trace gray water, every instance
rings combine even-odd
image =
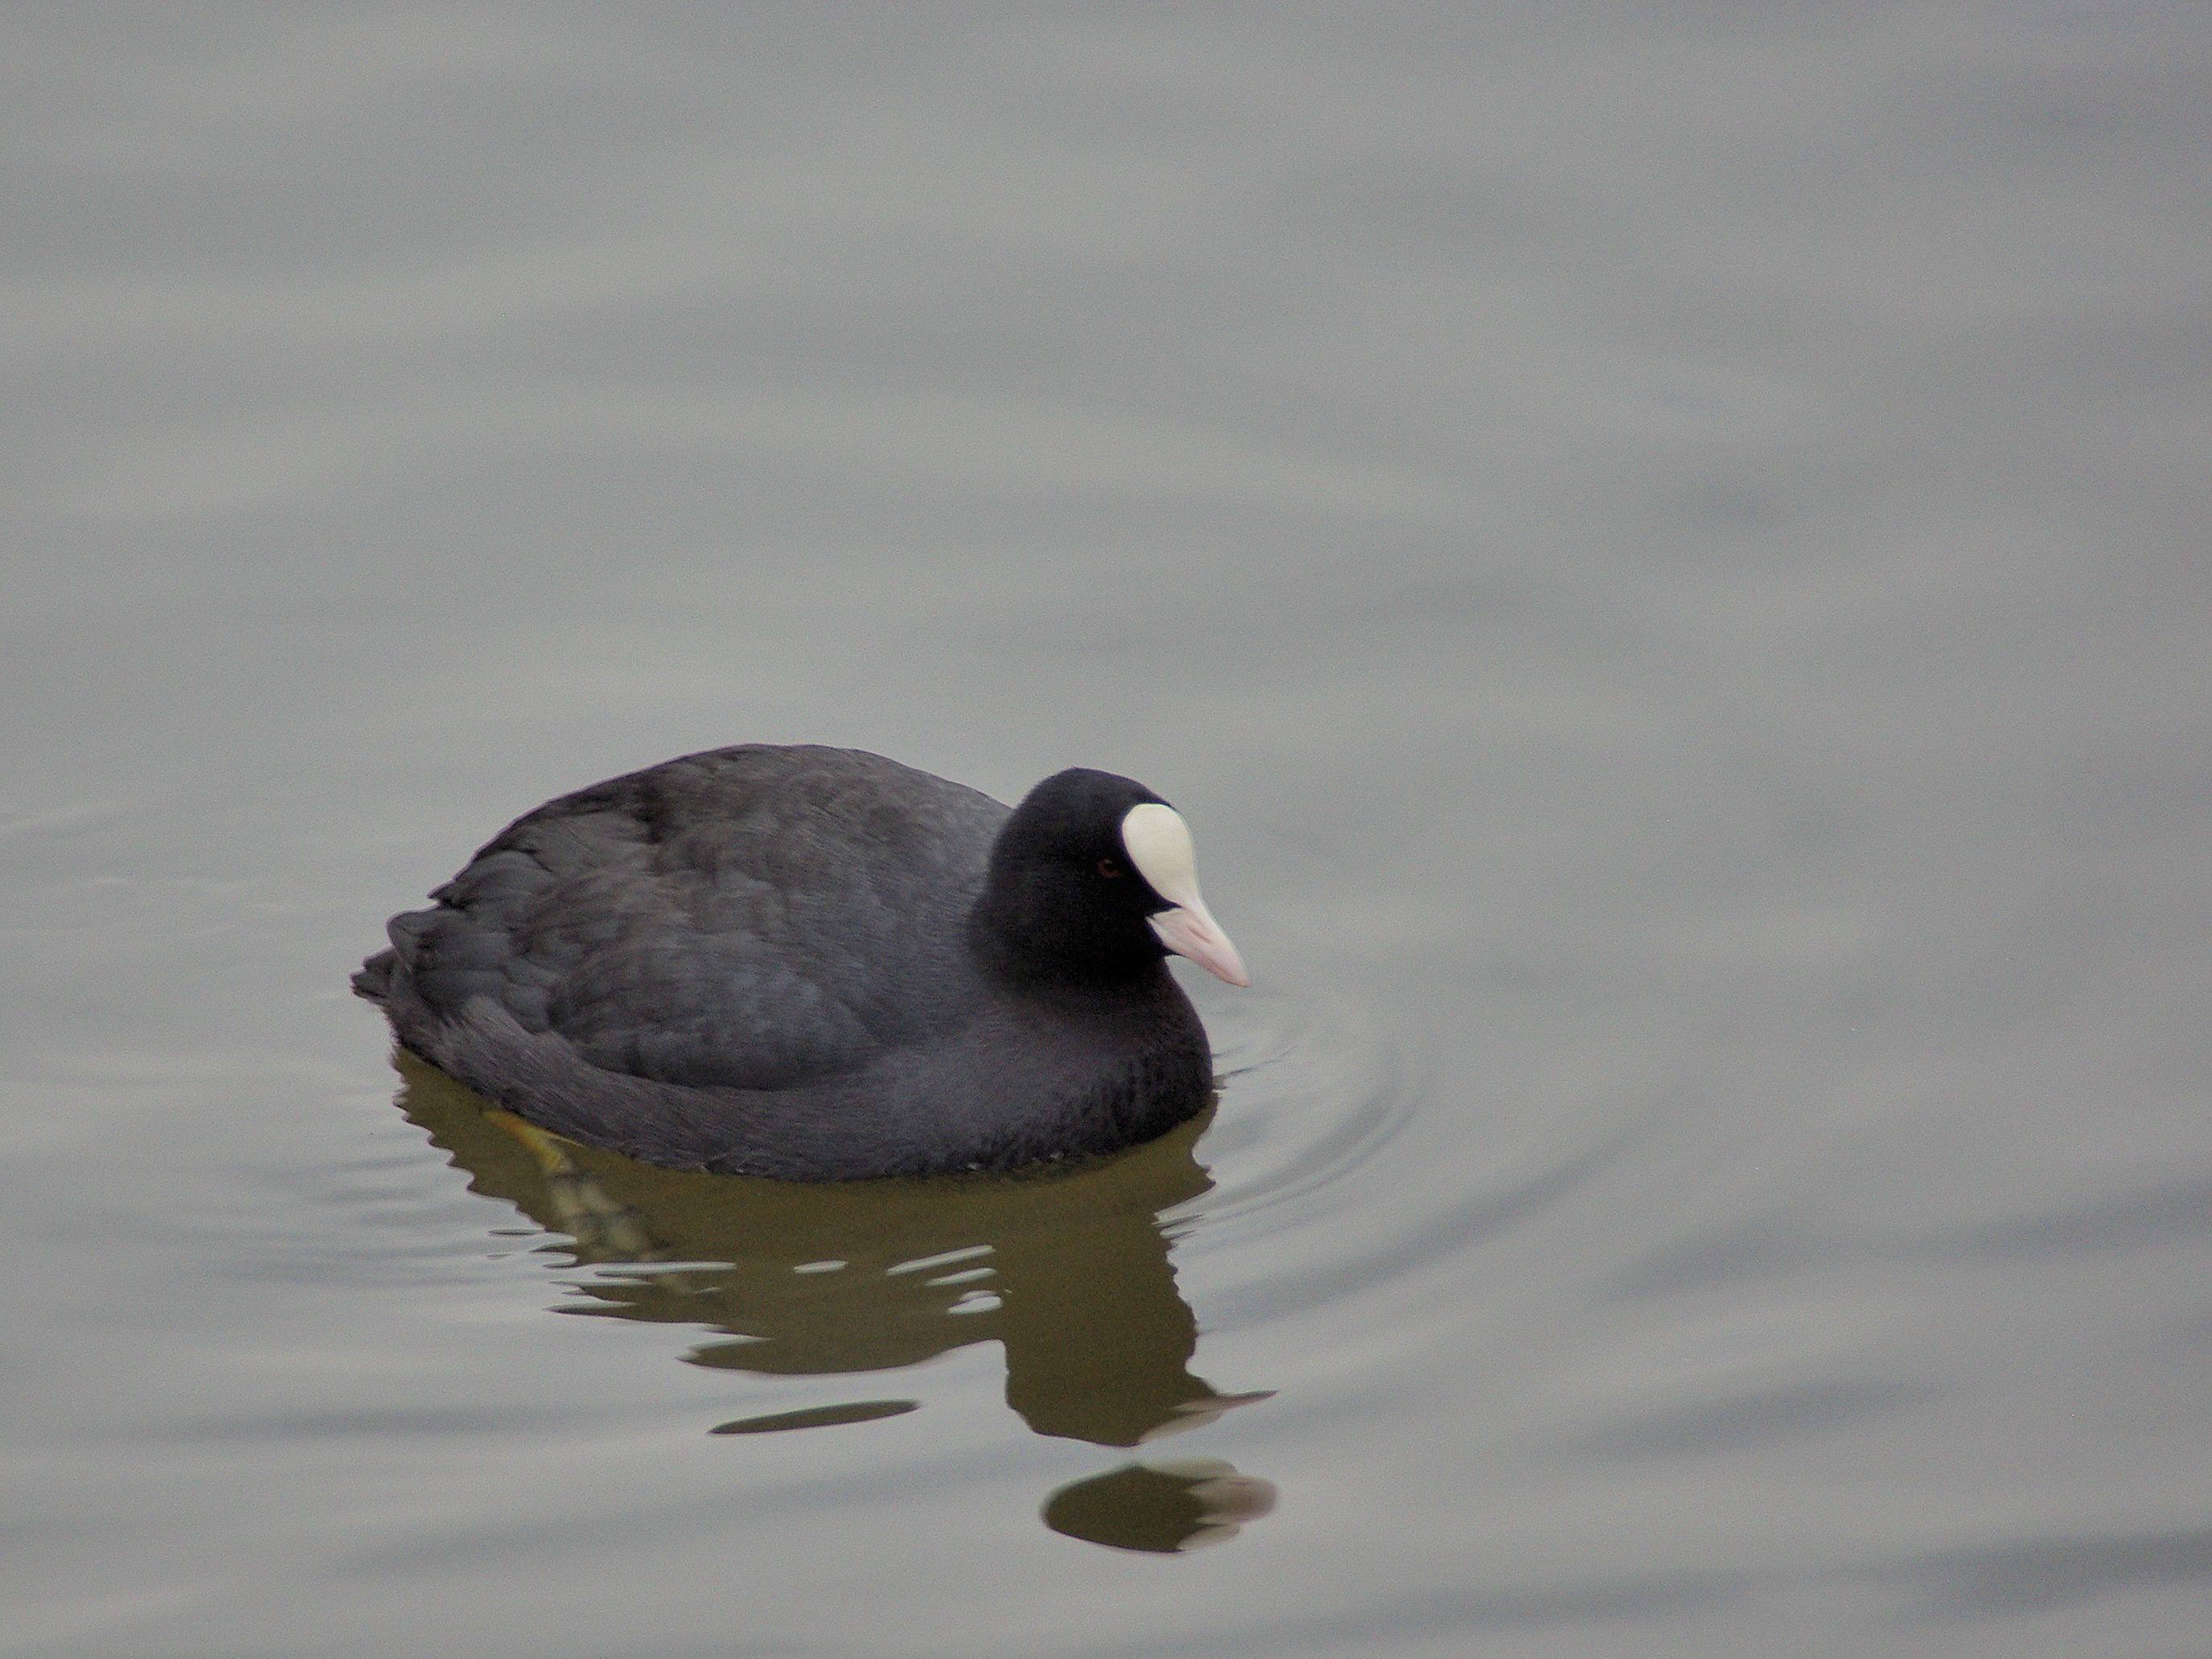
[[[1,1022],[0,1654],[13,1656],[1370,1655],[2201,1655],[2212,1651],[2212,9],[2182,4],[1647,8],[11,8],[1,27]],[[381,931],[509,817],[552,793],[691,749],[762,738],[864,745],[1008,797],[1070,763],[1140,776],[1194,822],[1209,898],[1255,970],[1253,991],[1194,984],[1227,1081],[1198,1130],[1065,1179],[817,1191],[668,1175],[520,1140],[434,1074],[401,1071],[345,976]]]

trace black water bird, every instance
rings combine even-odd
[[[1172,807],[1131,779],[1078,768],[1048,777],[1012,810],[980,793],[861,750],[746,744],[687,757],[557,798],[510,824],[422,909],[392,918],[389,949],[369,957],[353,984],[385,1009],[403,1046],[518,1115],[566,1137],[669,1166],[816,1181],[1001,1169],[1109,1152],[1151,1139],[1202,1110],[1213,1090],[1206,1033],[1164,958],[1182,953],[1233,985],[1249,983],[1241,959],[1200,899],[1188,829]]]

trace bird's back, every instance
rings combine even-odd
[[[746,745],[684,757],[550,801],[502,830],[424,909],[393,918],[391,951],[370,960],[358,983],[390,1009],[403,1042],[436,1060],[436,1030],[483,1015],[482,998],[526,1031],[562,1038],[584,1062],[605,1071],[687,1086],[779,1091],[851,1071],[895,1048],[958,1026],[980,992],[965,942],[966,921],[1007,808],[981,793],[860,750]]]

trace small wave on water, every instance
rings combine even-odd
[[[1216,1121],[1200,1148],[1214,1179],[1211,1189],[1170,1215],[1170,1222],[1242,1320],[1312,1312],[1407,1276],[1449,1266],[1447,1258],[1534,1219],[1595,1179],[1641,1132],[1637,1121],[1607,1115],[1606,1107],[1560,1110],[1541,1125],[1526,1122],[1505,1103],[1462,1103],[1428,1074],[1420,1036],[1349,997],[1293,990],[1208,1004],[1224,1087]],[[1462,1129],[1430,1121],[1443,1109],[1490,1111],[1489,1132],[1471,1142]],[[1441,1137],[1450,1151],[1442,1161],[1431,1150]]]
[[[1216,1222],[1255,1217],[1322,1190],[1353,1172],[1388,1146],[1407,1124],[1417,1099],[1414,1079],[1365,1009],[1347,999],[1294,992],[1245,994],[1226,1007],[1208,1007],[1222,1103],[1203,1149],[1216,1181],[1203,1208]]]

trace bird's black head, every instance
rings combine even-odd
[[[1087,769],[1069,769],[1039,783],[1010,816],[997,838],[976,919],[992,947],[1025,972],[1053,977],[1089,980],[1123,978],[1143,972],[1171,950],[1191,957],[1232,983],[1247,983],[1241,963],[1199,897],[1188,830],[1179,815],[1158,795],[1128,778]]]

